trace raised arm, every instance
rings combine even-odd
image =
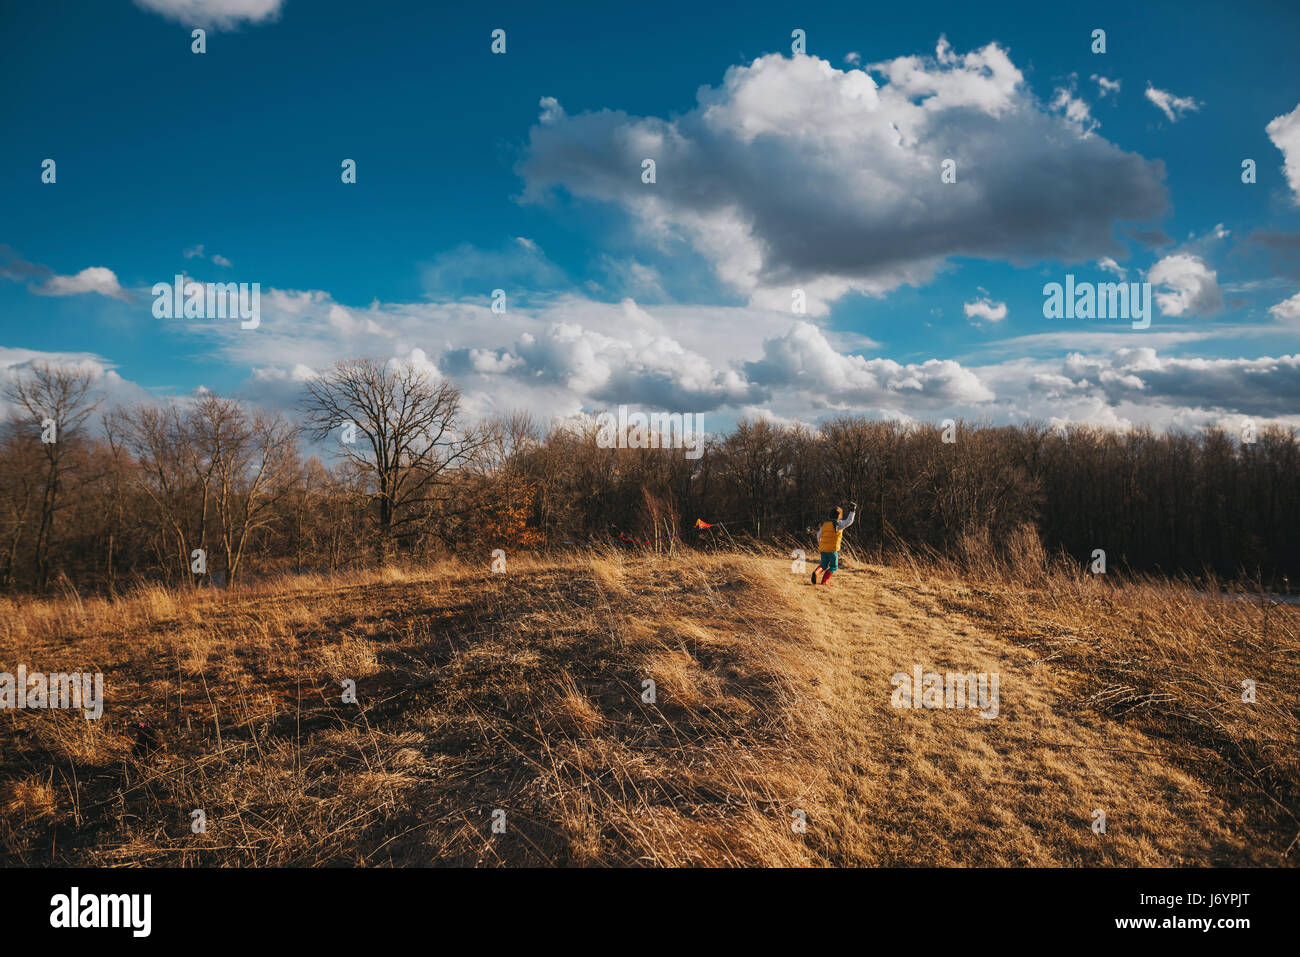
[[[837,531],[841,531],[853,524],[856,514],[857,503],[850,503],[850,510],[848,515],[843,519],[837,522],[835,526]]]

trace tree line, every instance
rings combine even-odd
[[[814,549],[812,532],[833,505],[856,499],[861,509],[849,542],[865,550],[922,549],[969,561],[1041,547],[1087,564],[1100,548],[1113,569],[1259,579],[1274,587],[1300,567],[1300,440],[1295,429],[1266,428],[1249,442],[1216,430],[1197,432],[1112,431],[1085,427],[929,425],[840,416],[813,427],[750,419],[708,439],[703,456],[687,457],[682,449],[601,447],[594,422],[545,424],[523,413],[470,422],[454,384],[412,366],[363,358],[342,361],[307,382],[298,410],[291,417],[210,393],[167,403],[108,406],[93,372],[70,365],[36,364],[13,375],[4,391],[10,415],[0,428],[0,591],[43,592],[64,588],[111,593],[145,580],[218,586],[285,571],[331,571],[359,564],[425,560],[449,552],[487,553],[589,545],[730,547],[743,542]]]

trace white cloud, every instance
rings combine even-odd
[[[780,386],[799,389],[816,405],[835,403],[842,405],[884,404],[901,400],[911,402],[913,411],[936,408],[949,404],[977,404],[992,401],[995,397],[975,373],[952,360],[929,359],[922,363],[903,365],[889,359],[840,354],[832,347],[821,330],[808,321],[798,321],[786,335],[766,340],[763,345],[763,359],[745,365],[750,380],[769,388]]]
[[[1217,282],[1217,273],[1199,257],[1181,253],[1164,257],[1152,266],[1145,278],[1156,287],[1164,286],[1168,288],[1155,290],[1155,300],[1163,315],[1174,316],[1211,314],[1223,308],[1223,298]]]
[[[1270,307],[1269,313],[1278,318],[1285,320],[1300,319],[1300,292]]]
[[[1300,206],[1300,104],[1289,113],[1277,116],[1266,125],[1266,133],[1278,149],[1284,154],[1284,172],[1288,183],[1293,193],[1293,201]]]
[[[1265,416],[1293,416],[1299,411],[1296,398],[1300,393],[1300,355],[1246,359],[1210,359],[1160,356],[1153,347],[1119,349],[1113,356],[1087,357],[1072,353],[1064,364],[1064,374],[1087,388],[1097,388],[1112,403],[1136,399],[1155,405],[1204,407]]]
[[[987,298],[982,298],[973,302],[965,303],[963,307],[967,318],[977,317],[988,321],[999,321],[1004,320],[1008,312],[1006,304],[1002,302],[994,302]]]
[[[1300,425],[1300,407],[1295,398],[1300,388],[1300,356],[1262,357],[1254,359],[1207,359],[1161,355],[1153,346],[1100,345],[1097,354],[1070,353],[1065,360],[1018,358],[973,369],[1001,399],[978,413],[980,417],[1003,421],[1055,421],[1124,429],[1143,424],[1158,429],[1205,429],[1222,421],[1225,415],[1246,414],[1255,418],[1256,424]],[[1147,335],[1129,335],[1126,341],[1151,341]]]
[[[396,368],[424,374],[431,383],[438,383],[444,378],[436,362],[429,358],[424,349],[416,347],[409,350],[403,355],[397,355],[389,358],[387,365],[390,369]]]
[[[727,70],[719,86],[700,88],[695,108],[670,120],[606,110],[569,116],[554,98],[546,97],[519,169],[525,180],[524,200],[541,201],[554,189],[617,206],[628,212],[643,239],[668,252],[690,246],[710,264],[717,278],[760,308],[789,310],[792,288],[806,291],[809,316],[825,315],[831,302],[852,292],[879,296],[904,284],[926,283],[947,258],[1094,260],[1123,250],[1114,235],[1117,222],[1147,220],[1164,212],[1167,200],[1161,165],[1121,150],[1098,135],[1084,136],[1077,108],[1062,116],[1035,98],[1005,50],[994,43],[960,56],[942,39],[933,57],[908,56],[844,71],[817,57],[769,55]],[[641,183],[642,159],[656,159],[656,183]],[[956,160],[957,183],[940,182],[943,160]]]
[[[1102,99],[1109,95],[1117,95],[1121,88],[1121,81],[1117,80],[1112,80],[1100,75],[1094,74],[1089,78],[1099,86],[1099,95]]]
[[[629,403],[672,411],[708,412],[718,428],[742,414],[811,421],[833,411],[926,422],[949,416],[1010,423],[1058,419],[1121,428],[1137,424],[1201,429],[1228,415],[1250,414],[1259,423],[1300,424],[1300,356],[1223,360],[1169,357],[1156,351],[1203,339],[1205,332],[1079,333],[1017,337],[990,343],[975,357],[904,362],[857,352],[879,347],[864,338],[831,333],[812,322],[756,307],[642,306],[631,300],[610,304],[572,295],[534,299],[522,295],[504,315],[492,314],[486,294],[474,302],[458,300],[345,306],[323,291],[268,290],[263,293],[261,326],[248,332],[234,322],[162,322],[159,335],[204,338],[204,348],[236,366],[253,369],[241,390],[246,398],[287,410],[301,399],[303,382],[337,359],[365,354],[416,367],[463,389],[467,416],[527,409],[543,420]],[[0,350],[0,368],[35,356],[9,351]]]
[[[1164,113],[1170,122],[1175,122],[1185,113],[1199,110],[1201,104],[1191,97],[1180,97],[1158,89],[1148,84],[1145,93],[1146,98]]]
[[[277,19],[285,0],[134,0],[140,7],[186,25],[222,29],[231,29],[245,22],[257,24]]]
[[[1300,357],[1220,360],[1172,357],[1157,351],[1205,340],[1207,328],[1146,333],[1081,331],[1012,338],[989,343],[973,357],[902,362],[872,353],[874,342],[831,333],[811,321],[753,307],[643,306],[629,299],[611,304],[573,295],[513,301],[508,314],[491,314],[488,299],[344,306],[322,291],[270,290],[263,293],[262,323],[256,331],[241,331],[237,322],[167,325],[173,334],[205,337],[231,362],[257,369],[245,386],[250,395],[287,408],[299,398],[304,377],[340,358],[364,354],[417,363],[461,387],[470,416],[527,408],[544,420],[628,403],[674,411],[708,412],[722,429],[727,418],[766,411],[775,417],[811,421],[832,411],[932,421],[947,416],[1005,422],[1061,420],[1107,426],[1206,427],[1227,414],[1250,414],[1259,422],[1300,423]]]
[[[1103,257],[1097,261],[1098,267],[1105,271],[1110,272],[1118,276],[1121,280],[1126,277],[1127,271],[1122,267],[1111,257]]]
[[[93,389],[95,397],[105,399],[108,405],[137,403],[151,400],[151,395],[136,384],[122,378],[110,361],[94,353],[80,352],[52,352],[0,346],[0,385],[12,381],[35,366],[48,365],[89,373],[94,381]],[[7,406],[0,389],[0,419],[16,413],[17,409]]]
[[[1055,89],[1051,107],[1064,116],[1066,120],[1072,124],[1080,135],[1086,136],[1100,126],[1099,122],[1092,117],[1088,103],[1076,96],[1072,80],[1070,88],[1060,87]]]
[[[31,287],[31,291],[39,295],[60,297],[90,293],[94,293],[126,302],[132,301],[130,295],[121,287],[114,272],[106,267],[88,267],[73,275],[50,275],[41,282]]]

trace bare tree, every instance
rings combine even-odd
[[[372,497],[377,532],[377,554],[382,562],[391,557],[391,549],[407,527],[422,520],[430,507],[441,502],[440,489],[454,471],[469,464],[486,444],[480,430],[462,430],[460,392],[448,382],[435,382],[427,372],[408,363],[361,358],[341,361],[316,378],[309,380],[304,407],[309,435],[320,442],[339,429],[340,447],[347,459],[367,472],[373,482]]]
[[[163,407],[148,405],[138,407],[123,416],[127,442],[139,465],[138,479],[140,486],[156,509],[158,522],[158,557],[164,568],[176,567],[183,579],[193,546],[203,547],[210,490],[210,470],[201,463],[192,449],[185,416],[179,406],[174,404]]]
[[[19,566],[19,549],[34,517],[42,486],[42,473],[39,454],[35,452],[35,440],[15,422],[6,422],[0,436],[0,520],[3,524],[4,546],[0,556],[0,589],[9,590],[13,587]]]
[[[28,429],[39,436],[45,474],[35,541],[36,587],[43,591],[49,581],[51,548],[57,514],[65,504],[63,493],[71,474],[79,468],[72,451],[83,438],[84,425],[102,400],[94,395],[93,390],[97,377],[93,371],[73,365],[38,363],[18,375],[5,387],[5,396],[19,411],[19,417],[27,420]]]
[[[275,504],[286,495],[300,475],[294,428],[279,415],[260,411],[249,414],[237,400],[207,394],[187,417],[195,460],[211,464],[212,495],[228,585],[235,582],[251,535],[275,520]]]

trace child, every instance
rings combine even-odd
[[[829,583],[833,573],[838,569],[838,555],[844,530],[852,524],[856,515],[857,502],[851,502],[849,516],[841,519],[843,509],[836,507],[832,512],[828,521],[822,524],[820,534],[819,549],[821,553],[819,566],[813,572],[811,578],[812,584],[817,585],[817,571],[825,571],[821,584]]]

